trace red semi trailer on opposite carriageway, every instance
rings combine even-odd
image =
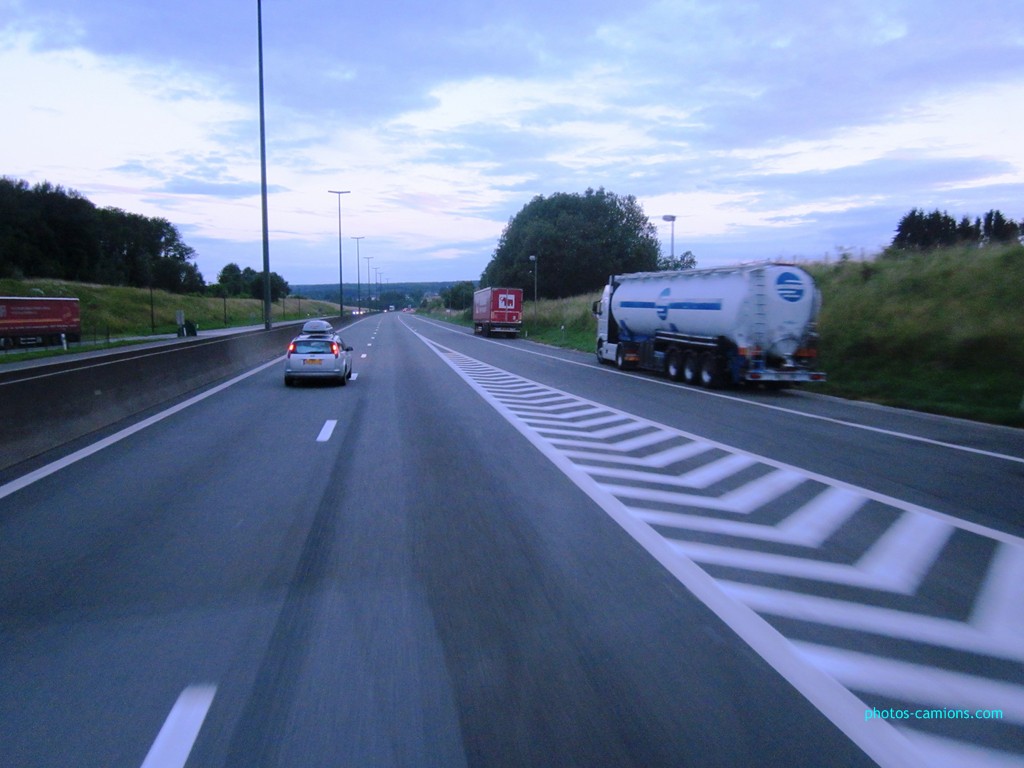
[[[0,297],[0,346],[6,347],[60,344],[64,341],[78,342],[81,337],[81,326],[79,300],[74,298],[25,297]]]

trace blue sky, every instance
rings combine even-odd
[[[674,250],[692,250],[702,267],[765,258],[821,259],[844,250],[871,255],[890,242],[898,219],[913,207],[940,208],[959,218],[997,208],[1014,219],[1024,218],[1024,14],[1016,3],[948,0],[818,1],[517,2],[486,4],[476,0],[352,3],[322,0],[263,0],[263,21],[271,268],[293,284],[336,282],[338,265],[337,189],[352,190],[341,200],[345,281],[355,280],[356,246],[387,281],[479,279],[507,222],[534,196],[599,188],[637,197],[670,251],[670,230],[662,215],[676,214]],[[33,183],[45,180],[78,191],[97,204],[170,219],[198,253],[197,264],[209,283],[227,262],[262,269],[256,17],[256,0],[184,0],[162,4],[120,0],[0,0],[0,174]]]

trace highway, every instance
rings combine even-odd
[[[710,392],[598,365],[594,357],[516,340],[497,341],[415,316],[393,313],[361,319],[341,332],[355,351],[355,377],[347,387],[285,387],[279,360],[0,473],[0,764],[14,766],[894,766],[1024,766],[1024,433],[792,392]]]

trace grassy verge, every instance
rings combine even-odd
[[[824,298],[819,325],[822,338],[821,361],[831,380],[820,391],[849,398],[1019,427],[1024,425],[1024,247],[961,248],[865,262],[848,261],[810,267]]]
[[[595,323],[591,310],[592,302],[601,296],[599,292],[591,296],[552,300],[542,299],[535,305],[531,300],[525,303],[524,312],[523,337],[532,340],[558,347],[591,351],[595,346]],[[418,310],[421,314],[467,327],[472,327],[472,310],[450,311],[436,307],[425,310]]]

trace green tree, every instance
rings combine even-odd
[[[957,222],[949,215],[936,209],[930,213],[914,208],[900,220],[891,246],[897,250],[928,250],[944,246],[951,246],[957,244],[958,232]]]
[[[600,288],[611,274],[656,269],[659,251],[657,231],[633,196],[619,196],[601,189],[589,189],[583,194],[555,193],[549,197],[537,196],[510,220],[488,265],[481,276],[481,285],[520,287],[531,296],[535,282],[539,296],[552,298],[578,295]]]
[[[264,300],[264,278],[262,270],[258,272],[248,267],[242,273],[243,280],[248,287],[248,297]],[[290,294],[290,288],[287,282],[275,272],[270,272],[271,301],[275,302]]]
[[[218,284],[225,295],[231,297],[238,297],[246,294],[246,282],[241,269],[237,263],[230,263],[224,266],[218,275]]]
[[[657,271],[675,271],[695,268],[697,261],[695,255],[689,250],[684,253],[675,257],[671,256],[661,255],[657,261]]]
[[[440,295],[444,305],[448,308],[456,310],[461,310],[466,309],[472,306],[475,287],[471,281],[462,281],[441,290]]]
[[[1013,243],[1021,238],[1022,226],[1004,216],[1001,211],[994,209],[973,221],[967,216],[963,216],[958,224],[948,213],[937,210],[927,213],[921,209],[914,208],[900,220],[890,248],[890,252],[909,251],[925,251],[937,248],[968,244]]]
[[[1018,241],[1021,235],[1021,228],[1015,221],[1007,219],[1000,210],[990,210],[984,217],[982,228],[982,240],[986,243],[1012,243]]]

